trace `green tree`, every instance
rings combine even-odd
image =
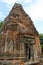
[[[3,21],[1,22],[0,23],[0,30],[3,24]]]
[[[43,53],[43,34],[40,34],[40,40],[42,51]]]
[[[1,28],[3,24],[3,21],[0,21],[0,32],[1,30]],[[0,34],[0,40],[1,38],[1,33]]]

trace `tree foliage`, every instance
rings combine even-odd
[[[40,34],[40,40],[42,51],[43,53],[43,34]]]
[[[0,31],[2,26],[3,25],[3,21],[0,21]],[[1,38],[1,33],[0,35],[0,40]]]
[[[40,43],[43,44],[43,34],[40,34]]]
[[[3,21],[1,21],[0,24],[0,30],[3,24]]]

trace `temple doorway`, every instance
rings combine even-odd
[[[28,62],[31,58],[31,51],[30,46],[27,42],[25,45],[25,49],[26,59]]]

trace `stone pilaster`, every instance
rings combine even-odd
[[[42,53],[41,49],[40,40],[38,36],[35,36],[35,45],[38,51],[38,54],[41,54]]]

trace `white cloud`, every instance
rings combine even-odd
[[[26,12],[31,16],[32,20],[36,21],[37,20],[43,20],[43,0],[39,0],[33,4],[29,7],[27,7]]]
[[[8,4],[9,5],[13,5],[15,3],[27,2],[31,1],[29,0],[23,0],[25,1],[21,0],[2,0],[2,2],[4,2]]]
[[[19,0],[1,0],[4,2],[10,5],[11,5],[18,1]]]
[[[24,0],[25,3],[31,3],[33,1],[31,0]]]
[[[29,3],[33,1],[31,0],[23,0],[25,1],[21,0],[1,0],[4,2],[10,5],[12,5],[16,2],[20,3],[24,2],[25,3]]]

